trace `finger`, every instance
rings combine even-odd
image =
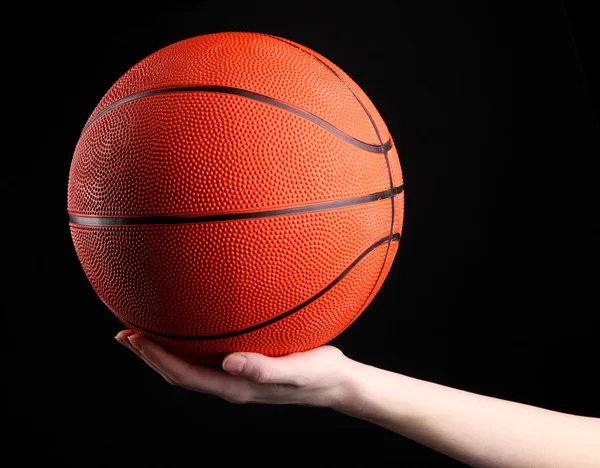
[[[269,357],[261,354],[248,352],[238,353],[227,355],[222,364],[224,370],[232,374],[242,376],[249,379],[254,382],[263,383],[301,385],[305,383],[310,373],[310,368],[307,367],[307,360],[301,359],[293,354],[280,357]]]
[[[241,378],[226,373],[216,367],[199,365],[194,365],[177,356],[165,351],[162,347],[138,334],[129,336],[130,342],[144,358],[153,363],[159,371],[167,375],[179,385],[192,390],[215,395],[234,400],[246,400],[250,398],[248,382]]]
[[[164,373],[161,369],[156,366],[152,362],[147,359],[134,348],[129,341],[128,337],[136,333],[130,330],[123,330],[116,335],[115,338],[118,342],[127,348],[140,358],[150,367],[155,371],[161,375],[167,382],[173,385],[175,384],[174,380],[168,375]]]

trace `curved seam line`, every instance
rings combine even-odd
[[[145,91],[133,94],[112,103],[104,108],[91,118],[82,130],[81,135],[101,116],[107,112],[128,102],[155,95],[175,93],[208,92],[241,96],[255,101],[262,102],[287,111],[306,119],[335,135],[341,139],[357,147],[373,153],[383,153],[392,144],[391,139],[384,144],[379,137],[381,145],[373,145],[357,139],[345,133],[328,122],[315,115],[296,107],[274,98],[247,90],[232,87],[222,86],[176,86]]]
[[[380,143],[384,142],[371,114],[357,95],[335,70],[317,56],[303,49],[297,45],[279,37],[270,35],[266,35],[272,38],[288,44],[308,54],[322,64],[334,74],[346,87],[356,99],[365,112],[371,123]],[[388,245],[381,269],[371,291],[363,304],[358,310],[353,319],[349,322],[348,326],[352,324],[371,296],[377,285],[385,267],[391,246],[391,240],[394,234],[395,216],[395,208],[394,197],[391,197],[391,222],[390,233]],[[390,188],[393,189],[393,179],[388,154],[389,149],[384,149],[383,152],[386,162],[390,183]],[[389,140],[391,143],[391,135]]]
[[[348,199],[331,201],[310,205],[303,205],[286,208],[268,210],[257,212],[245,212],[199,215],[170,215],[123,217],[81,216],[69,213],[69,222],[79,225],[102,226],[160,225],[175,224],[190,224],[248,219],[258,219],[267,217],[282,216],[316,212],[351,207],[374,202],[384,199],[391,198],[403,192],[403,184],[393,189]]]
[[[111,309],[114,314],[122,320],[135,327],[143,331],[154,335],[176,340],[195,341],[202,341],[228,338],[249,333],[265,327],[283,319],[301,310],[324,295],[348,275],[353,268],[371,252],[384,243],[400,240],[400,234],[396,233],[390,238],[387,236],[374,243],[358,256],[343,272],[324,288],[312,297],[295,307],[283,313],[256,325],[242,329],[230,332],[211,335],[190,336],[180,335],[172,335],[151,330],[140,326],[116,313]]]

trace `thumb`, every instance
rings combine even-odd
[[[225,357],[222,364],[223,369],[231,374],[238,375],[258,383],[281,383],[297,385],[299,380],[290,362],[281,358],[275,358],[256,353],[233,353]]]

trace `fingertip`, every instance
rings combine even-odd
[[[133,333],[129,335],[128,334],[127,339],[128,341],[134,349],[135,349],[139,352],[141,352],[141,340],[143,339],[140,334]]]
[[[222,363],[222,366],[224,370],[232,374],[241,374],[245,370],[247,362],[247,357],[240,353],[234,353],[225,357]]]
[[[133,331],[126,329],[128,330],[122,330],[115,335],[115,340],[121,344],[127,346],[128,342],[128,337],[134,333]]]

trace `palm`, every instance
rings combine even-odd
[[[338,389],[345,376],[345,371],[348,360],[339,349],[331,346],[324,346],[307,351],[274,358],[254,353],[235,353],[226,357],[222,365],[225,370],[210,366],[192,364],[166,351],[155,343],[126,329],[115,337],[121,343],[133,351],[170,383],[195,391],[212,394],[235,403],[255,402],[260,403],[328,405],[337,398]]]

